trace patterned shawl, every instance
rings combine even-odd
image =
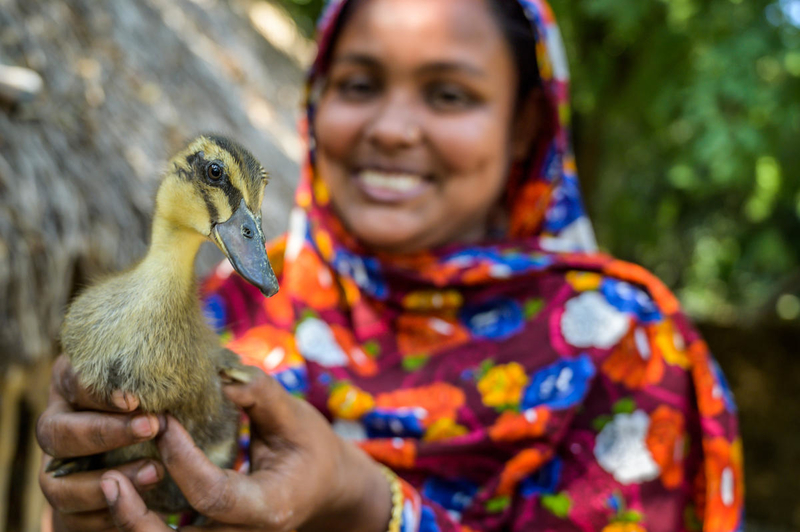
[[[477,244],[457,244],[402,258],[370,255],[346,232],[329,204],[329,193],[315,171],[313,148],[308,153],[287,235],[269,245],[269,253],[282,287],[278,295],[267,300],[223,263],[205,283],[206,310],[231,347],[247,361],[272,373],[289,391],[307,399],[330,419],[336,431],[397,472],[406,482],[403,530],[602,530],[609,531],[736,530],[741,526],[743,501],[742,451],[732,397],[706,345],[683,316],[671,291],[643,268],[596,253],[592,227],[584,212],[569,137],[568,71],[561,39],[551,10],[544,0],[520,0],[537,36],[537,61],[549,105],[552,136],[536,147],[528,175],[510,176],[505,199],[511,222],[505,236]],[[319,23],[320,53],[309,75],[306,132],[310,139],[318,84],[325,72],[322,61],[344,1],[329,3]]]

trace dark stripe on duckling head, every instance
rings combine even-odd
[[[246,187],[246,196],[251,203],[256,201],[260,196],[260,192],[264,185],[264,178],[265,172],[262,166],[256,158],[245,148],[237,142],[229,138],[219,135],[205,135],[210,140],[229,153],[237,164],[239,168],[244,187]],[[260,210],[260,205],[248,205],[251,209]],[[239,195],[235,205],[238,206],[242,196]]]
[[[195,173],[204,166],[205,162],[204,155],[204,151],[198,151],[187,156],[186,161],[189,167],[195,170]],[[179,174],[182,178],[186,180],[190,180],[194,177],[191,172],[188,172],[187,170],[178,167]]]
[[[224,193],[228,201],[231,211],[231,212],[235,212],[239,206],[243,197],[242,192],[232,184],[228,178],[224,183],[220,185],[220,188]]]
[[[183,180],[187,181],[191,180],[192,176],[191,172],[190,172],[181,166],[174,162],[173,164],[174,173]]]
[[[210,219],[214,222],[218,221],[219,213],[216,207],[210,199],[209,192],[205,187],[201,187],[200,191],[208,211]]]

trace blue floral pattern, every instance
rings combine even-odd
[[[583,354],[573,359],[564,359],[544,368],[533,375],[523,395],[521,406],[523,410],[543,405],[553,409],[563,409],[568,408],[580,402],[588,391],[590,383],[596,372],[594,364],[588,355]]]

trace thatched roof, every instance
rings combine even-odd
[[[293,30],[279,19],[269,20],[275,9],[249,1],[125,0],[98,3],[91,0],[5,0],[0,15],[0,63],[32,69],[43,77],[43,89],[32,102],[0,108],[0,370],[10,361],[28,361],[52,354],[65,305],[81,284],[96,274],[128,265],[144,252],[156,184],[166,157],[194,132],[214,130],[230,134],[250,148],[272,175],[264,206],[264,228],[269,237],[283,230],[302,148],[294,131],[303,73],[296,60],[263,38],[256,28],[278,28],[283,46]]]

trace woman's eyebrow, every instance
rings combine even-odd
[[[474,77],[486,77],[486,72],[482,69],[469,63],[460,61],[438,61],[427,63],[416,70],[418,74],[464,73]],[[378,69],[381,65],[380,61],[373,56],[367,54],[355,52],[343,54],[334,58],[331,64],[354,64]]]
[[[441,61],[437,62],[428,63],[418,69],[418,73],[423,74],[459,73],[465,73],[474,77],[486,77],[486,72],[482,69],[474,65],[465,62],[455,61]]]

